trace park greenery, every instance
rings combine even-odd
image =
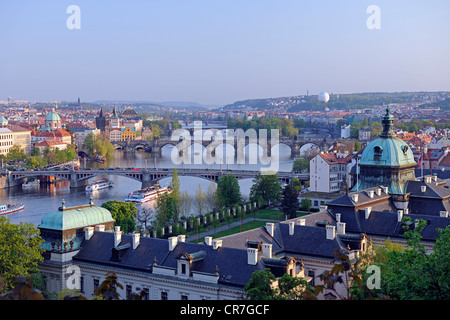
[[[131,233],[135,231],[136,227],[135,219],[137,216],[137,209],[134,203],[115,200],[111,200],[103,203],[101,206],[111,212],[111,216],[115,221],[114,226],[120,226],[122,230],[126,233]]]
[[[68,162],[76,158],[75,145],[67,145],[66,149],[61,149],[57,148],[47,147],[41,152],[39,148],[35,147],[32,151],[30,156],[26,156],[25,151],[19,146],[15,145],[10,148],[9,152],[6,156],[2,155],[0,157],[5,162],[11,167],[16,164],[26,168],[42,168],[48,165],[51,165]]]
[[[267,136],[270,137],[271,131],[275,129],[279,131],[279,135],[283,137],[293,137],[298,134],[298,130],[295,126],[293,120],[284,118],[281,119],[277,118],[272,118],[263,117],[250,120],[240,120],[228,119],[227,124],[229,128],[239,128],[245,131],[249,129],[255,129],[257,133],[259,129],[267,129]]]
[[[94,157],[98,155],[106,157],[112,154],[114,150],[113,146],[107,137],[103,135],[95,135],[91,133],[86,136],[86,137],[83,143],[83,148],[87,153],[90,157]]]

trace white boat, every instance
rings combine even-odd
[[[40,180],[38,179],[35,180],[27,181],[21,185],[23,186],[21,187],[29,188],[27,187],[39,186],[40,184]]]
[[[106,179],[99,179],[101,180],[97,180],[87,186],[86,186],[85,190],[88,191],[94,191],[107,188],[112,187],[114,186],[112,182],[110,180]]]
[[[125,199],[125,201],[135,202],[142,203],[154,200],[161,196],[162,194],[167,193],[169,194],[173,192],[170,188],[166,187],[161,188],[161,187],[152,186],[147,188],[142,189],[131,192]]]
[[[24,205],[23,203],[20,203],[16,204],[0,204],[0,215],[5,215],[13,213],[24,209]]]

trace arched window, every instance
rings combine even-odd
[[[382,147],[378,146],[375,146],[374,149],[374,161],[378,161],[381,160],[381,156],[383,151]]]

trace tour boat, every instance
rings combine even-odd
[[[28,188],[27,187],[39,186],[40,182],[40,180],[38,179],[35,180],[27,181],[26,182],[22,184],[22,187]]]
[[[173,191],[169,188],[165,187],[162,188],[153,186],[131,192],[125,199],[125,201],[136,202],[142,203],[157,199],[159,197],[163,194],[166,193],[170,194]]]
[[[93,191],[107,188],[112,187],[114,186],[112,182],[110,180],[106,179],[99,179],[101,180],[97,180],[92,183],[85,188],[86,191]]]
[[[24,205],[23,203],[20,203],[16,204],[0,204],[0,215],[5,215],[13,213],[24,209]]]

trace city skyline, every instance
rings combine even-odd
[[[296,1],[248,1],[244,3],[233,1],[211,3],[201,0],[187,3],[180,1],[137,1],[132,4],[117,2],[60,1],[56,4],[49,1],[4,3],[0,4],[0,30],[5,46],[0,58],[0,69],[4,76],[0,79],[1,101],[9,96],[18,100],[41,101],[76,101],[79,96],[82,101],[111,100],[149,101],[190,101],[205,105],[221,105],[247,99],[317,94],[321,91],[336,93],[423,91],[450,91],[449,60],[450,44],[444,40],[450,23],[446,17],[450,5],[444,1],[434,1],[432,6],[422,2],[354,1],[312,3]],[[68,7],[74,4],[80,8],[80,29],[71,30],[67,27]],[[371,14],[366,11],[373,4],[380,8],[380,29],[369,29],[367,24]]]

